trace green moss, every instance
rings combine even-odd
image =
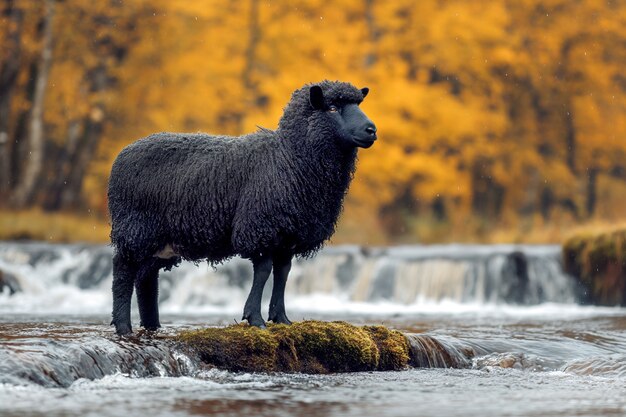
[[[206,363],[217,367],[234,371],[267,372],[275,370],[276,359],[278,344],[277,340],[268,332],[246,324],[239,324],[223,328],[209,328],[198,330],[181,332],[177,338],[179,342],[188,347],[198,354],[201,360]]]
[[[275,335],[284,351],[289,356],[286,362],[286,371],[296,371],[310,373],[319,373],[375,370],[377,366],[379,353],[375,343],[363,329],[344,322],[333,322],[305,321],[286,326],[282,325],[269,327],[270,333]]]
[[[374,341],[379,351],[379,357],[378,370],[397,370],[407,367],[410,359],[409,354],[410,349],[408,340],[403,334],[397,331],[389,329],[383,326],[365,326],[363,328],[370,336]]]
[[[180,344],[196,353],[204,363],[221,368],[236,371],[325,373],[404,369],[409,361],[409,348],[407,339],[399,332],[389,330],[381,326],[373,326],[359,327],[343,322],[304,321],[295,323],[289,326],[269,324],[267,330],[263,330],[243,324],[235,325],[224,328],[211,328],[183,332],[176,338]]]

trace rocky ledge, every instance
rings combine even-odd
[[[232,371],[259,372],[297,372],[317,374],[321,373],[401,370],[411,367],[428,367],[432,366],[453,367],[463,367],[475,353],[471,351],[452,354],[440,343],[434,339],[424,335],[417,336],[420,340],[414,340],[400,332],[381,326],[357,326],[343,322],[302,321],[291,325],[269,324],[266,330],[242,324],[234,325],[224,328],[209,328],[185,331],[175,337],[178,347],[207,365]]]
[[[609,306],[626,306],[626,228],[607,232],[589,233],[578,234],[565,241],[563,248],[564,267],[567,272],[577,278],[582,288],[582,298],[585,303]]]

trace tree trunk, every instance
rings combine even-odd
[[[76,208],[81,201],[81,195],[82,187],[87,171],[89,165],[95,154],[104,130],[105,115],[103,106],[97,105],[92,111],[85,121],[84,132],[71,164],[71,169],[68,176],[66,185],[61,189],[60,202],[59,208]]]
[[[44,209],[50,211],[59,210],[62,205],[62,199],[63,189],[67,186],[70,173],[74,164],[75,155],[77,154],[80,140],[81,124],[78,120],[72,120],[69,124],[65,146],[61,149],[57,160],[53,169],[56,169],[56,174],[48,186],[48,189],[43,201],[43,205]]]
[[[565,109],[565,140],[566,162],[568,167],[573,174],[577,173],[576,172],[576,135],[573,116],[572,111],[572,106],[568,105]]]
[[[84,180],[88,167],[96,152],[104,131],[104,125],[106,118],[106,107],[99,99],[93,106],[90,112],[84,117],[82,136],[78,122],[72,123],[68,132],[68,139],[59,164],[59,177],[49,196],[45,200],[45,209],[50,210],[55,210],[75,208],[81,203],[81,193]],[[89,90],[97,96],[110,87],[111,80],[106,64],[106,56],[102,55],[102,61],[95,68],[87,72]]]
[[[477,215],[484,218],[495,220],[499,219],[504,201],[505,193],[506,189],[494,180],[491,173],[491,161],[479,159],[473,163],[471,170],[471,187],[472,191],[471,202],[473,212]]]
[[[111,15],[105,14],[93,17],[97,23],[94,29],[94,46],[98,59],[94,66],[85,69],[84,82],[89,95],[85,98],[90,104],[90,111],[80,120],[73,120],[68,129],[66,143],[60,151],[60,156],[56,164],[58,175],[44,199],[44,209],[51,210],[76,209],[84,203],[82,199],[82,190],[85,178],[88,172],[90,162],[94,159],[104,132],[108,114],[104,93],[115,85],[116,79],[111,69],[120,63],[126,55],[130,46],[127,42],[111,44],[111,38],[102,34],[111,31],[116,31],[117,23]],[[111,7],[124,7],[121,3],[114,2]]]
[[[2,53],[0,65],[0,204],[6,201],[7,194],[11,187],[11,174],[12,168],[10,131],[11,100],[18,73],[19,72],[21,49],[21,37],[23,17],[23,11],[15,6],[13,0],[5,0],[5,7],[2,13],[4,22],[6,22],[7,32],[5,36],[4,47]]]
[[[256,52],[260,39],[259,14],[259,0],[250,0],[250,6],[248,26],[249,26],[249,34],[245,52],[245,64],[241,75],[244,88],[246,89],[245,93],[249,104],[249,108],[256,107],[259,105],[259,96],[257,88],[257,83],[253,81],[252,74],[254,70],[256,58]],[[243,126],[244,114],[238,112],[234,117],[238,135],[243,132]]]
[[[254,69],[256,56],[256,50],[260,39],[259,18],[259,13],[258,0],[250,0],[249,31],[248,43],[247,43],[245,55],[245,66],[242,75],[243,83],[246,88],[251,90],[256,88],[256,84],[252,80],[252,73]]]
[[[565,40],[562,45],[560,53],[561,57],[557,66],[555,75],[557,79],[557,83],[560,82],[564,85],[563,90],[558,93],[564,98],[564,119],[566,163],[571,173],[576,175],[577,171],[576,162],[577,151],[576,134],[573,111],[573,99],[577,93],[574,88],[576,76],[572,71],[573,65],[569,64],[572,60],[571,54],[576,46],[587,39],[584,32],[575,35]]]
[[[23,109],[17,117],[10,150],[11,166],[9,183],[10,181],[11,189],[12,190],[16,187],[23,170],[23,161],[25,161],[27,153],[27,144],[26,138],[28,122],[30,117],[31,109]]]
[[[24,172],[14,192],[12,202],[15,207],[22,208],[30,203],[42,169],[44,152],[44,132],[43,109],[49,72],[52,60],[53,44],[52,26],[55,9],[55,0],[46,0],[46,9],[43,27],[43,44],[40,59],[39,69],[36,81],[30,121],[30,128],[28,140],[28,155]]]
[[[588,217],[592,217],[595,212],[597,200],[597,177],[599,173],[598,169],[594,167],[589,167],[587,170],[587,176],[586,199],[586,212]]]
[[[379,36],[379,32],[376,27],[375,17],[374,10],[374,0],[365,0],[365,20],[369,39],[372,43],[372,47],[366,55],[364,62],[365,68],[370,68],[377,62],[377,57],[375,53],[373,48],[373,44],[378,41]]]

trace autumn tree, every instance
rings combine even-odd
[[[626,6],[621,2],[593,0],[568,1],[502,0],[487,2],[423,0],[340,0],[331,6],[320,0],[297,2],[265,2],[258,0],[209,0],[196,2],[48,0],[37,2],[2,1],[0,44],[0,194],[2,203],[56,210],[91,208],[106,216],[105,190],[110,166],[117,153],[131,141],[156,131],[201,131],[237,135],[262,127],[275,128],[292,91],[306,83],[327,78],[346,80],[372,91],[362,106],[378,126],[380,139],[371,150],[360,152],[357,175],[347,199],[345,220],[384,236],[378,241],[423,238],[421,221],[429,228],[441,227],[444,239],[455,231],[475,227],[476,236],[496,226],[518,228],[555,222],[570,225],[598,215],[621,219],[619,190],[626,191],[626,83],[623,71],[626,60]]]
[[[3,15],[6,22],[3,42],[7,45],[0,69],[0,86],[3,92],[0,102],[0,153],[2,185],[0,189],[4,203],[20,208],[37,204],[51,211],[80,205],[82,185],[90,163],[94,158],[107,124],[112,122],[108,109],[118,77],[116,73],[139,34],[133,33],[137,20],[150,12],[145,3],[138,1],[124,8],[119,1],[98,2],[46,0],[43,4],[6,0]]]

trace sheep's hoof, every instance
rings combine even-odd
[[[159,330],[161,326],[159,325],[157,326],[140,326],[144,329],[141,329],[145,332],[148,332],[155,333]]]
[[[291,325],[292,323],[288,318],[285,313],[281,313],[283,314],[272,315],[270,316],[269,320],[277,324],[282,324]]]
[[[144,328],[145,330],[150,331],[157,331],[161,326],[159,322],[157,321],[156,323],[152,323],[148,324],[140,323],[140,326]]]
[[[260,314],[257,315],[255,314],[242,318],[248,321],[249,325],[257,327],[262,329],[266,329],[266,325],[264,320],[263,319]]]
[[[115,326],[117,335],[122,336],[126,336],[132,334],[132,328],[130,324],[119,324],[111,323],[116,325]]]

